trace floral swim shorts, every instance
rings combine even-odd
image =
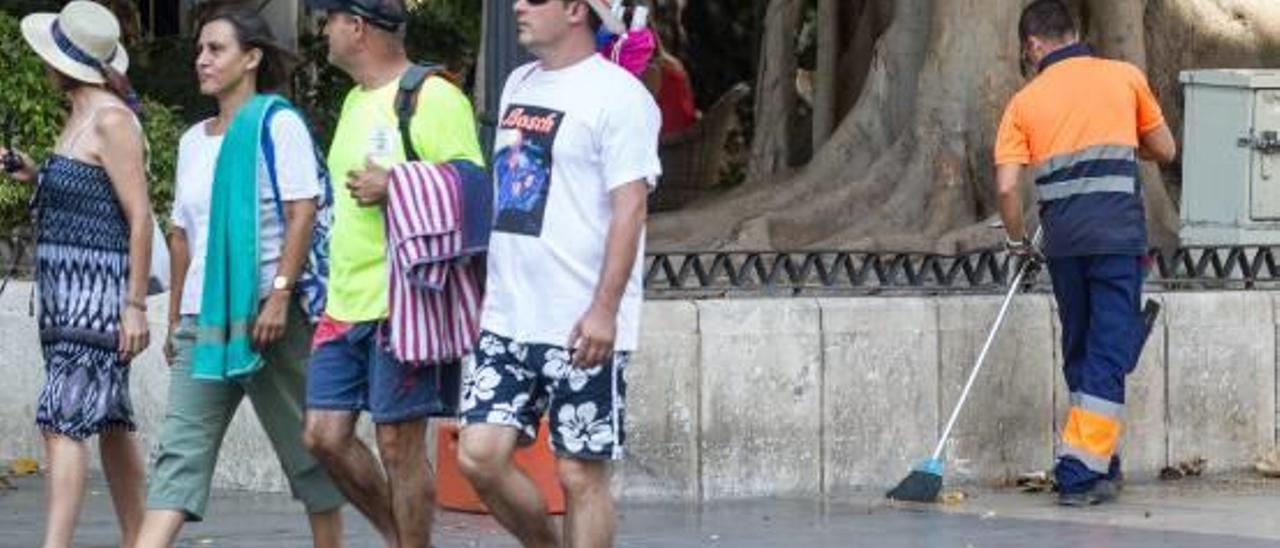
[[[536,439],[537,425],[544,412],[549,414],[552,447],[558,456],[586,460],[617,460],[622,458],[625,434],[623,425],[626,387],[624,375],[630,356],[629,352],[615,352],[612,363],[586,368],[572,366],[570,350],[555,345],[522,343],[484,330],[481,335],[473,360],[468,360],[464,368],[460,419],[463,425],[482,424],[506,425],[520,430],[521,444],[530,444]]]

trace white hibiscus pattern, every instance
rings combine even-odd
[[[526,360],[528,353],[528,349],[525,345],[512,341],[507,345],[507,350],[517,361],[522,362]]]
[[[501,377],[497,371],[490,367],[479,367],[468,371],[463,381],[463,400],[462,411],[474,409],[479,401],[488,401],[494,398],[496,389],[501,381]]]
[[[559,408],[557,416],[559,424],[558,430],[565,448],[572,453],[579,453],[585,448],[594,453],[604,452],[605,447],[614,442],[614,435],[612,429],[606,420],[602,418],[597,418],[597,407],[595,403],[587,402],[577,406],[567,404]]]
[[[526,405],[530,397],[528,393],[519,393],[509,403],[497,403],[493,405],[490,413],[490,417],[517,417],[519,413]],[[506,421],[497,421],[501,423]]]
[[[522,383],[535,376],[537,371],[530,370],[519,364],[508,364],[504,366],[506,371],[518,382]]]
[[[480,339],[479,346],[482,353],[489,357],[501,355],[505,349],[505,346],[499,338],[491,334],[486,334]]]
[[[556,381],[567,380],[570,390],[574,392],[580,392],[587,384],[591,378],[599,374],[603,370],[603,365],[587,369],[575,367],[571,364],[569,351],[563,349],[553,348],[546,351],[542,371],[543,375]]]

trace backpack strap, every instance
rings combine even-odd
[[[271,131],[274,118],[277,114],[283,111],[291,111],[305,122],[305,116],[294,107],[282,104],[277,104],[272,106],[265,116],[261,136],[260,149],[262,153],[272,191],[276,211],[282,223],[287,223],[283,206],[283,202],[279,185],[276,147]],[[317,165],[318,177],[321,188],[317,209],[323,209],[333,202],[331,181],[327,173],[326,160],[317,147],[313,146],[313,153]]]
[[[283,207],[278,180],[275,144],[271,132],[273,117],[284,108],[280,105],[272,105],[264,118],[263,126],[261,130],[261,141],[260,146],[271,187],[276,212],[282,226],[288,224]]]
[[[414,146],[410,130],[411,121],[416,110],[418,93],[425,81],[432,76],[444,72],[444,67],[437,64],[411,64],[399,81],[399,86],[395,100],[395,110],[405,155],[407,161],[417,161],[421,159]]]

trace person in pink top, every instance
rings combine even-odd
[[[647,11],[639,8],[621,8],[622,0],[587,0],[602,16],[602,25],[597,31],[597,50],[602,56],[625,69],[633,75],[643,80],[658,48],[657,36],[647,24]],[[630,12],[629,25],[622,17]]]

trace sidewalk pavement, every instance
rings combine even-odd
[[[1026,494],[1011,490],[970,489],[963,503],[923,506],[887,504],[878,492],[858,492],[832,497],[828,501],[752,500],[695,507],[657,504],[622,504],[617,547],[783,547],[994,548],[1035,546],[1039,548],[1076,547],[1103,548],[1229,546],[1235,548],[1273,547],[1280,544],[1280,481],[1238,475],[1129,486],[1118,503],[1087,509],[1059,508],[1049,494]],[[178,547],[310,547],[306,522],[300,507],[284,495],[221,491],[216,493],[206,522],[187,526]],[[13,479],[14,489],[0,491],[0,547],[38,547],[43,529],[42,480],[36,476]],[[439,547],[518,547],[489,517],[445,512],[439,514],[435,543]],[[89,548],[115,546],[116,528],[104,480],[93,478],[75,544]],[[345,511],[347,546],[377,547],[376,538],[363,518],[350,508]]]

